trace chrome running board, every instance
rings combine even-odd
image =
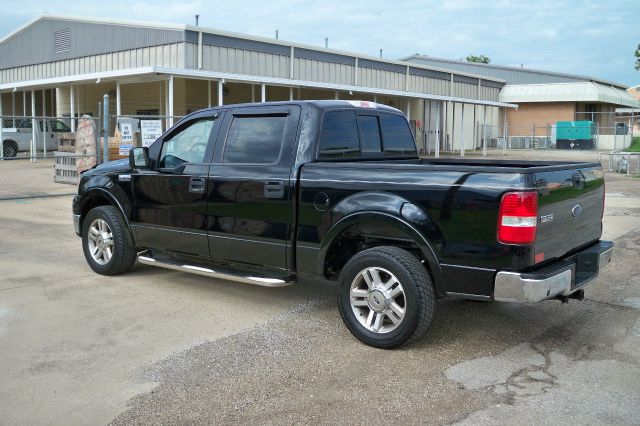
[[[250,272],[244,271],[241,272],[228,269],[225,270],[217,268],[215,271],[211,266],[200,266],[187,264],[176,259],[157,259],[150,256],[149,252],[142,252],[137,257],[137,261],[143,264],[155,266],[173,270],[185,272],[231,281],[267,287],[282,287],[292,285],[295,281],[295,277],[292,275],[273,276],[269,277],[252,275]]]

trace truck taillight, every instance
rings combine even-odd
[[[499,242],[505,244],[514,244],[523,245],[535,243],[537,225],[538,196],[537,192],[510,192],[503,195],[499,208],[497,238]]]

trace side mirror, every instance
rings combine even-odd
[[[129,164],[131,169],[135,169],[148,168],[149,166],[149,155],[147,147],[134,147],[129,152]]]

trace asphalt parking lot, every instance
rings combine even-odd
[[[243,424],[344,423],[380,423],[639,424],[640,413],[640,179],[608,175],[604,237],[617,241],[612,263],[587,290],[587,300],[563,305],[555,300],[530,306],[450,300],[440,301],[428,334],[411,346],[391,351],[377,350],[358,343],[343,326],[334,303],[335,287],[328,283],[304,281],[290,288],[271,289],[231,283],[139,265],[128,275],[109,278],[92,273],[83,258],[79,239],[73,233],[70,215],[70,197],[0,201],[0,411],[0,424],[130,424],[239,423]]]

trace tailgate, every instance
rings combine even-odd
[[[586,167],[570,166],[562,170],[546,171],[535,173],[536,185],[538,189],[538,211],[539,219],[535,247],[536,263],[554,258],[560,257],[573,250],[599,239],[602,231],[602,215],[604,203],[604,179],[602,167],[590,165]]]

